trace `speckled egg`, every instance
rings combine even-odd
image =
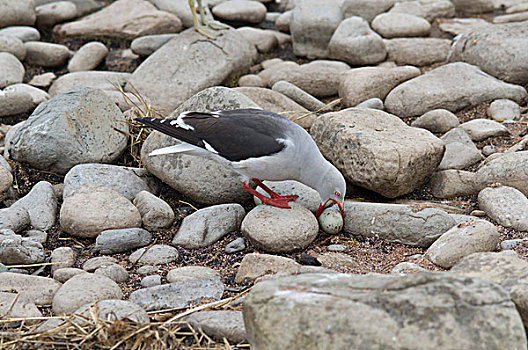
[[[335,208],[326,208],[319,217],[318,220],[320,227],[325,233],[330,234],[336,234],[340,232],[343,227],[343,219],[339,211]]]

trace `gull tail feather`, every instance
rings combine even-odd
[[[158,149],[155,150],[150,153],[149,156],[154,156],[167,154],[178,153],[194,154],[201,153],[202,149],[193,145],[185,143],[175,145]]]

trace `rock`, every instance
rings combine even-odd
[[[18,207],[26,209],[29,214],[31,226],[35,229],[47,231],[55,224],[57,209],[57,198],[51,184],[45,181],[40,181],[35,185],[27,195],[20,199],[12,205],[13,209]]]
[[[388,60],[394,61],[400,65],[405,65],[426,66],[434,63],[446,61],[451,43],[451,41],[446,39],[432,38],[394,38],[396,39],[384,40],[388,55]]]
[[[322,266],[329,269],[336,269],[340,270],[345,269],[352,269],[357,267],[359,265],[348,255],[343,253],[337,252],[328,252],[317,256],[317,260],[320,261],[321,265]]]
[[[242,313],[241,311],[231,310],[213,310],[209,311],[202,311],[191,314],[182,318],[182,321],[187,322],[195,329],[198,329],[218,341],[223,341],[223,339],[227,339],[230,343],[240,343],[247,340]]]
[[[54,26],[54,34],[60,37],[81,36],[98,36],[130,40],[143,35],[167,33],[176,33],[182,30],[182,23],[177,17],[170,13],[158,10],[151,4],[147,1],[139,0],[118,0],[91,15],[84,17],[77,21]]]
[[[240,175],[212,160],[186,155],[179,155],[148,157],[149,153],[156,149],[176,144],[179,142],[171,137],[158,132],[152,132],[143,144],[141,151],[141,160],[146,169],[152,174],[187,197],[197,202],[208,204],[219,204],[228,202],[248,202],[251,197],[242,187],[240,181]],[[258,106],[243,94],[224,87],[213,87],[205,90],[193,96],[170,115],[174,118],[183,111],[204,111],[246,108],[258,108]],[[205,182],[209,186],[202,186]]]
[[[71,59],[68,64],[68,71],[73,72],[81,71],[85,71],[94,69],[104,60],[108,53],[108,48],[103,44],[99,42],[93,41],[95,42],[90,42],[84,45],[75,53]]]
[[[99,256],[101,257],[96,257],[86,260],[82,267],[84,271],[91,272],[93,272],[100,267],[105,265],[109,263],[118,263],[119,261],[115,258],[108,256]]]
[[[438,165],[438,170],[455,169],[463,169],[484,159],[480,152],[472,141],[470,137],[461,127],[452,129],[441,137],[445,144],[446,148],[442,162]]]
[[[167,273],[167,281],[170,283],[182,282],[191,280],[202,279],[217,279],[221,284],[221,277],[219,273],[213,269],[201,266],[187,266],[183,267],[172,269]]]
[[[23,112],[20,113],[28,112],[32,109],[37,106],[41,103],[48,100],[50,97],[48,93],[42,90],[27,84],[20,83],[18,84],[14,84],[9,86],[4,89],[4,92],[9,93],[16,93],[13,95],[18,96],[23,95],[20,102],[20,106],[15,108]],[[32,105],[28,103],[27,96],[23,96],[25,95],[29,95],[32,101]],[[11,94],[4,94],[4,97],[8,97],[6,96]]]
[[[11,170],[10,167],[5,158],[1,157],[3,160],[2,162],[0,158],[1,163],[0,170],[0,198],[6,197],[5,196],[6,192],[9,190],[13,182],[13,177],[10,170]],[[8,169],[5,165],[4,165],[4,161],[9,167]]]
[[[264,21],[267,9],[263,4],[257,1],[241,0],[228,0],[217,5],[212,8],[212,13],[221,20],[232,22],[239,22],[253,24],[257,24]]]
[[[476,173],[459,170],[445,170],[443,171],[439,171],[434,173],[431,178],[428,185],[431,190],[432,195],[438,198],[451,198],[460,196],[477,194],[480,189],[476,174]]]
[[[513,187],[521,191],[526,196],[528,196],[528,175],[526,172],[528,165],[528,151],[520,151],[502,155],[499,157],[488,162],[477,171],[477,179],[483,186],[489,184],[500,183],[503,185]]]
[[[493,19],[493,23],[496,24],[506,23],[511,22],[521,22],[527,20],[528,20],[528,11],[524,11],[526,12],[522,12],[511,14],[497,16]]]
[[[460,62],[444,65],[403,83],[391,91],[385,100],[385,106],[388,111],[401,117],[420,115],[431,110],[441,108],[455,112],[461,109],[477,105],[482,102],[502,98],[507,98],[519,102],[528,94],[522,87],[505,83],[484,73],[478,67]]]
[[[234,76],[240,75],[248,70],[256,55],[256,50],[253,45],[247,42],[237,30],[223,30],[221,35],[214,41],[204,41],[203,36],[192,29],[187,30],[168,42],[150,56],[135,70],[126,87],[126,91],[134,91],[133,86],[146,99],[163,113],[170,113],[190,97],[208,87],[218,85]],[[205,60],[196,65],[194,57],[201,57]]]
[[[239,230],[240,226],[245,215],[245,211],[241,204],[225,204],[217,205],[201,209],[183,219],[179,229],[172,241],[172,245],[177,245],[189,249],[195,249],[209,246],[231,232]]]
[[[501,242],[500,241],[500,246],[501,250],[510,250],[514,249],[521,243],[523,243],[527,241],[527,239],[508,239],[510,240],[505,240]]]
[[[133,203],[138,209],[142,218],[143,227],[149,230],[157,230],[170,227],[175,218],[174,212],[170,206],[164,201],[162,199],[147,191],[141,191],[135,196]]]
[[[123,86],[130,77],[130,73],[102,71],[88,71],[84,72],[78,72],[68,73],[55,80],[49,90],[49,95],[54,96],[65,93],[77,86],[91,87],[101,89],[106,92],[114,90],[115,92],[115,86],[112,84],[118,84]]]
[[[365,348],[396,349],[479,348],[484,342],[489,349],[522,348],[526,347],[526,338],[521,320],[507,292],[496,284],[476,278],[464,277],[443,273],[418,273],[404,276],[331,274],[309,274],[284,277],[262,282],[253,287],[244,302],[243,315],[250,344],[254,348],[282,349],[319,347],[323,348],[329,344],[335,349]],[[435,314],[433,322],[425,316]],[[432,329],[431,322],[436,326]]]
[[[0,90],[0,117],[9,116],[29,112],[34,106],[31,96],[28,93],[24,92],[9,91],[9,86],[3,91]]]
[[[345,245],[339,244],[332,244],[328,246],[327,247],[328,251],[333,252],[343,252],[347,250],[347,248]]]
[[[456,264],[460,259],[473,253],[490,251],[495,250],[499,241],[499,233],[494,224],[484,220],[474,220],[456,226],[443,234],[429,247],[426,253],[426,257],[435,264],[444,268],[449,268]]]
[[[461,34],[454,43],[449,58],[450,61],[463,61],[478,66],[484,71],[498,78],[507,82],[519,84],[526,84],[528,81],[528,53],[525,49],[526,45],[528,29],[525,23],[521,22],[519,23],[512,23],[491,25],[474,29]]]
[[[236,253],[242,251],[246,249],[246,246],[245,241],[243,237],[239,237],[227,244],[224,250],[227,254],[231,254]]]
[[[493,101],[490,105],[487,110],[487,115],[493,119],[498,121],[511,120],[519,120],[521,116],[520,115],[520,109],[519,105],[515,102],[507,99],[500,99]]]
[[[34,230],[30,230],[23,232],[24,236],[37,242],[44,246],[46,244],[47,240],[47,233],[39,230],[36,230],[32,229]]]
[[[63,197],[68,197],[77,189],[89,183],[93,183],[103,185],[111,188],[118,192],[129,200],[133,200],[141,191],[146,191],[154,193],[159,193],[159,184],[156,178],[149,174],[145,169],[139,168],[118,166],[109,164],[100,164],[95,163],[91,164],[80,164],[73,167],[66,175],[64,179],[64,190]]]
[[[51,254],[51,263],[57,263],[51,266],[51,271],[53,275],[57,270],[67,268],[72,268],[76,260],[76,252],[72,248],[68,247],[58,247],[53,250]]]
[[[0,31],[0,52],[4,52],[9,53],[15,56],[19,61],[24,60],[26,53],[26,49],[22,41],[18,37],[11,35],[3,34],[2,35]]]
[[[453,17],[455,13],[455,7],[451,1],[447,0],[416,0],[412,1],[398,2],[394,5],[388,13],[404,13],[422,17],[430,22],[439,17]]]
[[[402,13],[389,12],[380,14],[375,17],[371,24],[374,30],[385,38],[406,37],[411,37],[428,36],[431,29],[431,24],[426,20],[418,16]]]
[[[17,233],[22,231],[30,225],[30,218],[29,214],[27,210],[21,207],[10,207],[8,208],[0,209],[0,229],[10,229]]]
[[[79,15],[77,8],[74,2],[68,1],[54,1],[54,2],[41,5],[35,7],[36,19],[36,25],[39,27],[51,27],[57,23],[59,23],[71,20],[77,18]]]
[[[274,255],[251,253],[244,256],[237,271],[235,278],[235,283],[241,283],[247,280],[250,282],[255,280],[260,277],[270,274],[275,274],[279,273],[284,274],[295,274],[300,270],[301,266],[300,264],[289,258]]]
[[[452,35],[456,36],[470,30],[480,27],[491,25],[489,22],[481,18],[454,18],[452,19],[448,19],[444,20],[439,24],[439,28],[443,31]]]
[[[222,296],[224,289],[222,282],[217,278],[198,278],[146,288],[136,290],[130,294],[130,300],[144,308],[148,311],[165,309],[170,308],[177,308],[186,307],[192,304],[199,303],[204,299],[208,299],[219,300]]]
[[[481,141],[489,137],[504,136],[508,135],[509,133],[508,129],[504,126],[496,121],[485,119],[474,119],[461,124],[460,127],[462,130],[466,131],[473,141]]]
[[[75,165],[80,163],[95,162],[111,162],[118,159],[127,146],[128,125],[118,108],[99,90],[91,88],[79,87],[71,90],[67,93],[53,98],[39,105],[28,119],[23,122],[23,127],[10,130],[10,142],[6,142],[6,148],[12,159],[28,163],[37,168],[63,174]]]
[[[414,263],[408,262],[402,262],[394,266],[394,267],[391,271],[392,276],[393,275],[406,275],[412,273],[424,272],[427,271],[427,270],[418,265]]]
[[[414,127],[424,128],[434,133],[443,133],[447,132],[452,129],[458,127],[460,123],[458,117],[454,114],[447,110],[443,109],[436,109],[425,113],[410,124]]]
[[[344,0],[341,6],[343,13],[344,17],[346,18],[354,16],[358,16],[363,18],[369,22],[373,20],[376,15],[383,13],[390,9],[396,2],[396,0]]]
[[[0,52],[0,88],[3,88],[9,85],[22,82],[25,72],[25,68],[16,57],[12,54],[8,52]]]
[[[370,108],[375,109],[384,110],[384,107],[383,102],[381,99],[377,98],[373,98],[366,100],[356,105],[356,107],[361,108]]]
[[[325,104],[303,90],[292,84],[286,81],[281,80],[272,85],[272,90],[281,93],[307,109],[311,111],[317,111],[325,109]]]
[[[328,45],[329,57],[333,59],[344,61],[352,65],[363,65],[374,64],[383,61],[387,54],[386,48],[381,37],[376,33],[370,29],[367,21],[359,17],[350,17],[341,22],[333,34]]]
[[[238,82],[238,85],[243,88],[250,87],[266,88],[266,83],[257,75],[253,74],[248,74],[241,77],[240,78]]]
[[[342,62],[322,60],[317,60],[306,64],[300,65],[286,63],[271,67],[269,77],[264,80],[269,80],[269,85],[272,86],[279,81],[284,80],[289,82],[310,94],[316,97],[325,97],[337,94],[340,80],[344,72],[350,69],[348,65]],[[265,72],[269,69],[267,69],[258,75],[264,77]]]
[[[161,285],[161,276],[159,275],[148,275],[150,276],[145,276],[141,281],[141,286],[147,288],[159,285]]]
[[[392,198],[409,193],[423,184],[428,176],[436,169],[443,155],[444,149],[443,142],[425,130],[409,127],[398,118],[382,111],[362,108],[351,108],[339,112],[328,113],[318,118],[310,130],[311,134],[324,156],[335,164],[341,171],[347,180],[354,184],[379,193],[387,197]]]
[[[11,319],[12,318],[23,318],[28,324],[32,324],[39,321],[34,320],[30,320],[30,318],[35,317],[35,318],[42,317],[42,314],[34,303],[27,297],[23,294],[10,293],[6,292],[0,292],[0,312],[3,318]],[[240,314],[240,318],[243,323],[241,312]]]
[[[11,26],[18,26],[27,25],[31,26],[35,23],[36,17],[34,9],[34,0],[21,0],[19,1],[2,1],[2,16],[0,16],[0,28]]]
[[[56,76],[53,72],[49,72],[45,73],[33,76],[31,80],[30,80],[28,84],[33,86],[45,88],[45,87],[49,87],[52,83],[57,77]],[[48,98],[49,100],[49,96],[48,94]]]
[[[9,265],[16,265],[20,264],[23,265],[40,263],[44,261],[45,257],[45,253],[42,244],[31,239],[22,237],[16,234],[10,234],[4,235],[0,235],[0,262]],[[15,233],[12,230],[11,233]]]
[[[119,286],[109,278],[104,276],[88,273],[85,273],[74,276],[65,282],[54,295],[52,304],[53,312],[60,315],[71,313],[83,305],[97,301],[109,299],[121,299],[123,294]]]
[[[133,40],[130,47],[133,52],[138,55],[143,56],[148,56],[154,52],[170,40],[174,38],[178,34],[156,34],[154,35],[147,35],[139,37]]]
[[[145,265],[138,267],[137,272],[140,275],[146,275],[156,273],[158,273],[158,268],[155,266],[148,265]]]
[[[528,231],[528,200],[524,194],[515,188],[505,186],[499,187],[488,187],[479,192],[478,199],[479,207],[486,212],[489,217],[501,225],[514,228],[515,230],[524,231]]]
[[[285,209],[264,205],[259,205],[248,213],[242,222],[241,231],[250,242],[257,247],[269,252],[290,252],[305,249],[316,238],[318,231],[318,224],[317,220],[309,210],[297,204],[289,202],[291,209]]]
[[[93,249],[101,254],[111,254],[120,253],[146,246],[151,243],[152,238],[150,232],[140,228],[131,228],[127,229],[107,230],[103,231],[97,236],[95,245]]]
[[[286,180],[284,181],[263,181],[263,183],[275,192],[281,195],[297,195],[298,197],[295,203],[305,207],[315,214],[321,202],[321,199],[319,193],[313,189],[299,182],[292,180]],[[258,186],[257,191],[258,192],[266,196],[268,194]],[[261,201],[257,198],[253,196],[255,204],[261,204]]]
[[[271,52],[277,47],[279,43],[277,37],[270,31],[263,30],[251,27],[242,27],[237,29],[237,30],[246,40],[254,45],[258,52],[265,53]]]
[[[342,98],[341,104],[346,108],[355,106],[362,102],[371,98],[379,98],[383,100],[393,88],[405,81],[420,75],[419,68],[408,66],[402,67],[387,68],[383,67],[364,67],[351,69],[342,75],[339,85],[338,96]]]
[[[65,65],[70,57],[70,50],[64,45],[43,42],[29,41],[24,43],[26,50],[26,54],[25,63],[32,65],[36,65],[46,67],[59,67]]]
[[[316,0],[303,0],[297,4],[293,10],[289,27],[292,37],[293,52],[297,56],[307,57],[309,59],[328,57],[328,45],[332,36],[343,19],[342,12],[336,0],[328,0],[323,3]]]
[[[128,274],[125,268],[117,264],[113,263],[108,263],[103,265],[95,270],[94,274],[99,275],[105,276],[117,283],[122,283],[128,281]]]
[[[39,306],[50,305],[52,302],[53,297],[61,285],[61,284],[51,278],[8,272],[2,272],[0,275],[0,291],[2,292],[17,293],[26,297],[32,302]]]
[[[288,33],[290,32],[290,28],[293,10],[282,12],[275,22],[275,25],[276,29],[282,32]]]
[[[413,246],[428,247],[442,234],[452,228],[456,224],[455,220],[444,211],[436,208],[397,204],[389,204],[345,201],[345,210],[347,214],[345,218],[344,232],[346,232],[367,237],[377,237],[392,242],[396,242]]]
[[[162,244],[156,244],[146,248],[141,248],[137,250],[129,256],[129,260],[134,264],[147,265],[157,265],[169,263],[175,261],[179,255],[177,249],[171,246]]]
[[[139,212],[130,201],[114,190],[106,186],[95,184],[86,184],[75,191],[69,196],[65,198],[60,211],[60,223],[62,230],[76,237],[94,238],[101,232],[105,230],[112,229],[141,227],[141,217]]]
[[[1,28],[0,30],[0,35],[10,35],[15,37],[19,39],[24,42],[29,41],[40,41],[40,32],[35,28],[28,26],[9,26],[11,27]],[[2,27],[4,25],[0,25]]]
[[[188,2],[184,2],[168,0],[149,0],[149,2],[156,6],[159,10],[171,13],[177,16],[182,22],[184,27],[188,28],[193,26],[193,22],[192,13],[190,10]],[[210,12],[209,7],[213,5],[212,1],[208,1],[206,4],[204,1],[204,8],[207,20],[208,18],[209,20],[212,16]]]

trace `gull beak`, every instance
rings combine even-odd
[[[330,198],[325,202],[320,204],[320,205],[315,214],[316,218],[320,218],[319,217],[325,209],[333,204],[328,202],[334,202],[337,204],[343,219],[346,217],[346,213],[344,209],[344,203],[341,203],[337,201],[334,199]]]

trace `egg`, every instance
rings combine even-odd
[[[337,208],[326,208],[319,217],[318,220],[320,227],[325,233],[330,234],[336,234],[340,232],[343,227],[343,219],[341,214]]]

